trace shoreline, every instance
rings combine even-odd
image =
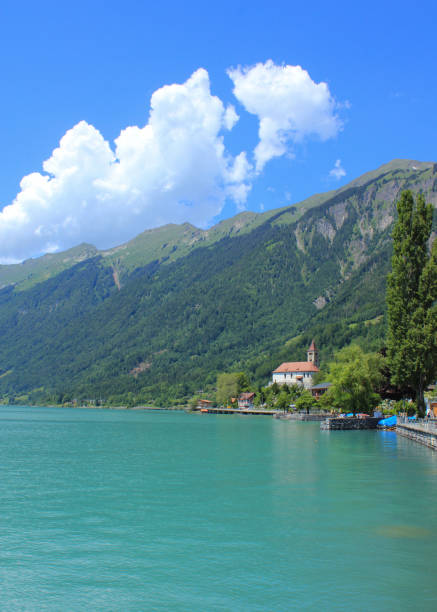
[[[357,427],[355,423],[351,426],[352,419],[341,419],[330,418],[325,415],[293,415],[274,410],[270,411],[211,408],[205,411],[187,406],[171,406],[167,407],[149,406],[100,406],[80,405],[76,406],[51,404],[49,405],[4,404],[0,404],[0,408],[36,408],[59,408],[89,410],[112,410],[137,412],[142,411],[147,412],[172,411],[201,414],[212,414],[250,416],[269,416],[281,420],[300,422],[319,421],[321,430],[352,430],[361,429],[377,431],[377,419],[372,418],[361,421],[372,421],[371,425],[360,421]],[[426,447],[433,451],[437,451],[437,428],[429,430],[429,423],[424,424],[412,424],[407,422],[397,424],[395,433],[415,443]],[[330,419],[334,422],[329,423]]]
[[[136,406],[132,407],[124,406],[102,406],[80,405],[74,406],[70,405],[50,404],[45,405],[37,404],[39,405],[29,404],[0,404],[0,409],[4,407],[7,408],[17,407],[36,408],[56,408],[77,409],[86,410],[90,409],[101,410],[114,410],[137,411],[158,411],[162,410],[169,411],[184,411],[190,408],[187,406],[175,406],[167,407],[145,406]]]
[[[181,411],[200,414],[207,414],[198,408],[191,408],[187,405],[183,406],[169,406],[165,407],[153,406],[135,406],[131,407],[125,406],[104,406],[78,405],[74,406],[70,405],[51,404],[47,405],[19,404],[0,404],[0,410],[2,407],[49,408],[57,408],[88,410],[112,410],[135,411]],[[249,416],[280,416],[284,415],[285,417],[289,416],[278,410],[248,410],[238,409],[210,408],[206,413],[213,414],[237,414]]]

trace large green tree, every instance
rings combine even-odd
[[[317,400],[313,397],[310,391],[304,390],[300,396],[296,400],[295,404],[298,411],[306,411],[308,414],[310,410],[315,405]]]
[[[217,376],[217,384],[216,399],[218,404],[223,405],[230,402],[231,398],[238,397],[239,393],[250,390],[249,389],[250,384],[247,375],[243,372],[238,372],[234,373],[222,373]]]
[[[380,398],[376,391],[382,379],[382,370],[384,363],[384,358],[379,353],[366,353],[357,345],[350,345],[335,353],[333,361],[329,363],[327,379],[333,383],[327,393],[324,402],[325,406],[330,399],[332,405],[346,412],[359,413],[365,413],[374,408]]]
[[[437,370],[437,240],[429,249],[429,242],[432,229],[433,209],[431,204],[426,204],[423,195],[419,194],[415,201],[412,192],[408,190],[402,193],[397,205],[398,216],[393,232],[392,272],[388,275],[387,290],[388,324],[387,353],[393,383],[402,386],[409,385],[415,392],[418,412],[422,415],[424,411],[424,390],[436,378]]]

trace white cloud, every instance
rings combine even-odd
[[[240,119],[233,105],[225,106],[218,97],[211,95],[207,70],[199,69],[184,83],[165,86],[152,93],[148,121],[144,127],[132,126],[122,130],[112,146],[92,124],[82,121],[66,132],[49,159],[43,163],[43,173],[35,172],[22,178],[19,192],[14,201],[0,212],[0,262],[9,263],[46,252],[61,250],[87,241],[101,248],[108,248],[126,241],[145,229],[169,223],[189,222],[204,227],[221,212],[227,199],[232,199],[240,211],[244,208],[253,180],[270,158],[293,152],[290,146],[313,134],[324,140],[338,133],[342,125],[335,113],[336,105],[325,83],[315,84],[300,66],[277,66],[269,61],[252,67],[229,70],[235,95],[247,111],[258,116],[260,141],[255,150],[256,171],[245,151],[233,156],[225,149],[224,136]]]
[[[225,125],[228,130],[231,130],[237,122],[239,118],[238,114],[236,113],[235,108],[233,105],[229,105],[226,109],[225,113],[224,120]]]
[[[259,63],[252,67],[240,67],[227,71],[234,84],[234,94],[246,110],[259,117],[259,142],[255,150],[256,170],[260,171],[269,160],[286,153],[293,154],[290,145],[301,142],[307,137],[314,136],[326,140],[337,135],[342,125],[335,112],[336,104],[326,83],[315,83],[306,71],[299,66],[278,66],[269,60],[263,64]]]
[[[227,197],[234,199],[239,207],[243,206],[250,188],[251,167],[244,152],[234,158],[225,151],[222,131],[232,129],[239,117],[232,106],[225,108],[220,99],[211,95],[208,72],[200,68],[185,83],[163,87],[152,94],[149,120],[145,127],[132,126],[123,130],[115,141],[114,151],[96,128],[82,121],[67,132],[43,167],[45,174],[33,173],[23,178],[20,185],[21,190],[11,205],[5,207],[0,214],[0,259],[4,262],[16,261],[36,254],[67,248],[85,240],[105,249],[127,240],[146,228],[154,227],[170,222],[176,223],[188,221],[204,227],[221,210]]]
[[[329,176],[337,180],[339,180],[345,176],[346,176],[346,172],[342,166],[341,164],[341,160],[337,159],[334,165],[334,166],[329,173]]]

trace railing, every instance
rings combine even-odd
[[[437,419],[432,418],[418,419],[410,420],[406,417],[398,416],[397,419],[397,423],[400,425],[407,425],[412,428],[415,428],[430,431],[437,432]]]

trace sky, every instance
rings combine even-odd
[[[95,0],[68,2],[3,0],[0,7],[0,117],[2,144],[0,170],[0,263],[13,263],[48,252],[57,252],[86,241],[104,249],[123,243],[147,228],[186,221],[204,228],[244,210],[259,212],[295,203],[317,193],[337,188],[396,157],[437,162],[437,101],[435,25],[437,21],[437,3],[425,0],[416,5],[410,2],[306,2],[280,1],[162,2]]]

